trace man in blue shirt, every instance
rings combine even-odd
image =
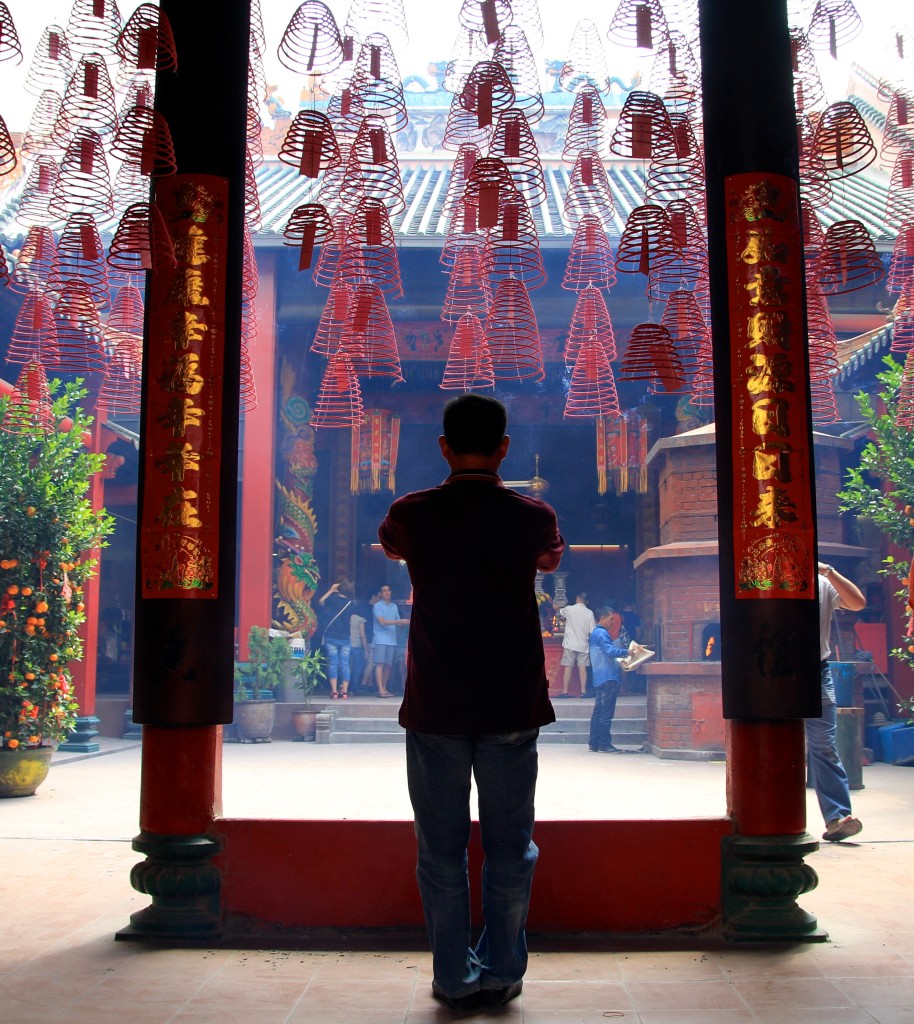
[[[375,674],[379,697],[386,698],[392,696],[387,686],[395,660],[397,645],[397,626],[409,625],[409,620],[400,618],[397,606],[391,602],[391,587],[385,583],[379,590],[380,597],[373,607],[373,657],[375,665]]]
[[[621,669],[617,659],[627,657],[630,652],[629,648],[616,646],[608,631],[615,612],[611,607],[603,606],[596,611],[597,624],[590,636],[589,649],[596,698],[590,725],[589,747],[592,752],[619,753],[618,749],[611,743],[611,728],[621,684]]]

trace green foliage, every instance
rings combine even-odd
[[[914,726],[914,698],[906,698],[897,704],[898,709],[902,717],[905,718],[905,724],[908,726]]]
[[[74,729],[78,708],[73,692],[69,663],[82,657],[82,642],[76,631],[84,621],[83,585],[95,572],[97,560],[90,551],[106,545],[105,537],[113,530],[114,521],[104,510],[94,511],[87,496],[91,476],[103,468],[104,454],[89,452],[82,444],[83,435],[93,420],[77,405],[87,394],[77,383],[50,382],[55,423],[71,418],[71,429],[56,429],[47,434],[0,432],[0,742],[5,747],[57,745]],[[0,422],[6,413],[9,397],[0,398]]]
[[[303,691],[304,702],[307,707],[310,703],[310,697],[320,682],[327,678],[324,670],[325,658],[320,649],[306,652],[303,657],[295,658],[292,663],[292,670],[293,686]]]
[[[838,493],[842,511],[852,511],[874,523],[877,528],[900,547],[909,551],[914,547],[914,442],[911,429],[897,424],[897,405],[903,367],[888,356],[884,361],[888,368],[876,376],[883,388],[878,394],[885,404],[885,413],[877,412],[872,395],[858,394],[856,399],[864,420],[869,424],[875,439],[868,442],[861,453],[859,466],[849,471],[846,486]],[[897,597],[907,601],[910,562],[890,556],[884,559],[882,574],[896,578],[904,587],[895,593]],[[914,668],[914,646],[906,636],[890,653],[897,659]]]
[[[291,656],[291,652],[288,640],[283,636],[271,636],[268,628],[253,625],[249,632],[248,642],[250,662],[235,665],[235,700],[242,701],[248,699],[261,699],[264,691],[274,692],[283,681],[284,668]]]

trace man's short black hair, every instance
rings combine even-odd
[[[449,447],[455,455],[477,455],[490,456],[494,454],[505,436],[507,424],[507,411],[504,405],[492,397],[473,394],[465,394],[449,401],[445,407],[443,419],[443,432]]]
[[[598,623],[600,621],[607,616],[615,614],[615,609],[607,604],[602,606],[598,607],[595,613],[595,618]]]

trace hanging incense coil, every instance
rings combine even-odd
[[[392,377],[395,383],[403,380],[395,332],[383,293],[377,285],[370,283],[358,283],[351,291],[349,313],[342,340],[343,351],[352,359],[352,367],[356,375],[370,377]]]
[[[508,278],[500,281],[496,289],[486,326],[485,337],[492,362],[494,379],[498,381],[508,381],[531,379],[539,382],[545,375],[540,338],[535,315],[525,285],[520,281]]]
[[[838,49],[846,46],[858,36],[863,29],[863,23],[851,0],[818,0],[807,32],[807,36],[810,47],[815,50],[827,50],[833,58],[837,58]]]
[[[325,208],[319,204],[304,204],[295,208],[284,231],[284,245],[297,247],[300,252],[298,267],[299,272],[312,267],[314,245],[321,245],[333,235],[333,224]]]
[[[588,151],[602,158],[605,153],[607,144],[607,115],[600,96],[600,91],[591,85],[586,85],[577,92],[568,123],[562,156],[563,160],[574,161],[581,152]]]
[[[468,112],[475,115],[478,127],[485,127],[493,123],[502,112],[514,106],[515,96],[513,85],[504,68],[496,61],[481,61],[474,66],[459,96],[460,105]]]
[[[893,93],[883,128],[883,139],[881,155],[886,158],[894,157],[904,152],[910,152],[914,147],[914,93],[903,89],[898,89]]]
[[[896,316],[892,326],[892,341],[890,347],[890,351],[897,354],[906,354],[914,350],[914,312],[909,311]]]
[[[450,217],[447,236],[441,250],[440,263],[449,268],[453,267],[461,251],[465,248],[483,250],[485,245],[485,233],[478,227],[478,206],[461,201],[453,211]]]
[[[686,377],[682,362],[667,328],[659,324],[641,323],[633,329],[618,375],[620,381],[646,380],[650,382],[648,388],[651,393],[680,393],[686,388]]]
[[[61,98],[55,90],[45,90],[39,98],[31,116],[21,147],[21,152],[24,157],[34,158],[53,155],[63,150],[68,139],[64,138],[64,146],[61,146],[55,127],[59,117]]]
[[[701,217],[702,209],[689,201],[681,198],[668,203],[665,208],[673,234],[673,238],[677,247],[683,250],[690,250],[707,258],[707,241],[706,234]]]
[[[25,91],[35,96],[40,96],[45,90],[52,90],[62,97],[72,72],[73,60],[64,29],[57,25],[51,24],[44,29],[34,52],[23,86]]]
[[[71,50],[76,57],[86,54],[99,54],[113,64],[119,60],[116,49],[122,26],[121,17],[115,0],[74,0],[66,28],[66,34]]]
[[[31,225],[28,230],[26,237],[21,247],[14,271],[10,280],[11,291],[22,294],[34,291],[43,294],[49,290],[49,280],[57,258],[56,243],[54,235],[50,228],[40,225]]]
[[[899,83],[905,80],[911,53],[911,47],[914,36],[909,25],[902,23],[893,25],[883,35],[884,43],[882,53],[877,63],[880,70],[880,77],[877,89],[877,96],[884,101],[890,100],[892,95],[898,87]]]
[[[444,90],[458,95],[462,92],[471,71],[481,61],[489,60],[492,56],[491,48],[486,41],[484,33],[461,26],[452,48],[451,57],[446,65],[442,85]]]
[[[264,158],[262,133],[263,123],[256,107],[249,98],[246,109],[246,131],[245,135],[247,148],[250,153],[255,170],[262,166]]]
[[[566,195],[562,213],[563,219],[570,227],[576,227],[584,217],[589,215],[597,218],[607,231],[614,224],[615,208],[610,182],[603,163],[598,154],[586,150],[579,153],[574,166]]]
[[[80,58],[68,84],[61,103],[56,129],[58,135],[64,137],[71,136],[79,129],[89,129],[103,137],[115,132],[118,126],[116,96],[102,54],[91,52]]]
[[[176,267],[176,259],[172,240],[162,213],[155,204],[146,202],[134,204],[128,207],[121,218],[110,245],[107,260],[109,266],[125,274],[137,275],[149,270],[157,271]]]
[[[909,429],[914,427],[914,355],[909,354],[906,358],[898,393],[895,414],[895,421],[898,425]]]
[[[476,113],[466,110],[461,103],[461,94],[454,94],[450,107],[441,144],[442,149],[457,151],[470,144],[481,151],[487,150],[494,130],[494,122],[480,126]]]
[[[44,435],[52,433],[56,429],[50,397],[50,392],[45,367],[39,362],[31,362],[24,366],[20,373],[10,397],[0,429],[7,433]]]
[[[503,31],[513,21],[513,12],[510,0],[462,0],[458,16],[459,24],[470,31],[481,33],[489,45],[497,43]]]
[[[33,291],[26,295],[18,312],[13,326],[6,355],[6,361],[11,364],[25,364],[36,361],[52,368],[56,363],[58,355],[57,336],[52,304],[46,295]]]
[[[664,258],[675,257],[676,246],[672,228],[668,215],[662,207],[651,205],[635,207],[630,214],[616,250],[616,270],[622,273],[640,273],[648,276],[655,263]]]
[[[291,71],[313,76],[329,75],[344,62],[342,40],[332,10],[319,0],[306,0],[296,11],[287,26],[279,44],[277,55],[280,62]]]
[[[544,43],[543,27],[538,4],[538,0],[511,0],[512,17],[510,24],[504,27],[504,34],[514,27],[518,27],[524,32],[530,47],[535,52],[539,51]]]
[[[129,206],[150,201],[152,183],[153,179],[149,176],[142,173],[140,165],[128,162],[120,162],[114,179],[113,192],[115,199],[115,206],[114,215],[120,218]]]
[[[672,293],[666,302],[660,324],[667,329],[680,360],[686,379],[690,380],[697,371],[702,347],[708,343],[709,328],[693,292],[679,290]]]
[[[799,179],[801,198],[810,206],[818,209],[827,206],[831,202],[833,194],[831,183],[826,165],[813,144],[815,125],[809,117],[798,117]]]
[[[524,283],[527,289],[534,289],[545,283],[546,275],[536,226],[528,206],[522,196],[516,193],[502,193],[497,223],[488,231],[485,246],[485,264],[490,282],[495,287],[503,278],[512,278]]]
[[[65,373],[85,374],[104,371],[107,359],[103,344],[103,331],[99,314],[88,288],[80,281],[70,280],[64,285],[54,311],[57,332],[58,354],[56,368]]]
[[[316,201],[325,207],[329,215],[334,218],[342,212],[341,194],[343,183],[347,181],[347,170],[350,160],[352,147],[348,145],[340,145],[340,162],[323,173],[318,186]],[[346,206],[355,206],[360,199],[364,197],[364,191],[361,187],[361,178],[354,182],[349,182],[350,190],[354,184],[357,188],[357,196],[354,200],[347,196]],[[359,168],[354,169],[360,174]]]
[[[831,105],[822,114],[816,126],[812,145],[815,152],[825,165],[829,178],[835,180],[851,176],[861,172],[875,160],[877,151],[868,127],[856,107],[850,102],[842,101]]]
[[[0,176],[8,174],[16,169],[19,163],[14,143],[4,120],[0,116]]]
[[[608,363],[614,361],[618,356],[614,330],[604,297],[599,290],[591,286],[582,291],[579,295],[573,313],[565,345],[564,358],[566,366],[574,366],[578,357],[581,346],[586,339],[593,338],[597,340],[603,349]]]
[[[594,215],[588,214],[581,218],[572,241],[561,286],[563,289],[580,292],[589,287],[610,289],[616,282],[615,263],[610,243],[600,219]]]
[[[297,168],[300,175],[313,179],[318,177],[321,172],[340,163],[340,152],[331,123],[327,115],[315,110],[300,110],[287,130],[278,155],[281,162]]]
[[[373,32],[360,47],[352,74],[351,90],[359,95],[366,113],[382,119],[392,133],[407,127],[408,119],[401,77],[394,53],[386,36]]]
[[[121,160],[138,166],[142,174],[158,178],[176,173],[177,166],[171,134],[165,118],[155,109],[147,107],[133,107],[127,114],[117,131],[111,145],[111,153]]]
[[[246,146],[245,163],[244,214],[244,221],[252,231],[258,231],[262,225],[262,212],[259,197],[257,182],[252,159],[249,151]]]
[[[466,145],[459,148],[454,160],[449,175],[446,195],[441,211],[441,217],[446,218],[451,216],[458,203],[462,202],[467,180],[476,162],[480,157],[479,149],[474,145]]]
[[[16,217],[19,222],[28,227],[34,225],[50,225],[60,219],[50,211],[50,202],[59,172],[57,162],[47,154],[38,157],[33,165],[20,194]]]
[[[114,347],[105,369],[96,404],[97,412],[112,415],[137,415],[140,411],[142,389],[141,384],[142,352],[140,336],[128,334],[118,334],[114,340]]]
[[[582,19],[575,26],[568,48],[566,57],[559,74],[559,85],[564,91],[574,92],[587,87],[595,88],[601,92],[607,91],[610,72],[600,31],[596,24],[590,19]]]
[[[645,197],[649,203],[664,204],[677,199],[684,199],[695,205],[703,204],[706,188],[703,157],[690,120],[685,114],[672,113],[669,117],[672,132],[671,137],[663,139],[656,148],[648,172],[645,188]]]
[[[494,375],[491,358],[485,339],[485,332],[479,318],[468,312],[458,320],[450,346],[440,388],[446,390],[460,390],[464,391],[494,387]]]
[[[887,277],[886,290],[891,294],[900,294],[906,283],[914,277],[914,215],[903,222],[896,237],[890,262]]]
[[[312,274],[312,279],[316,285],[329,288],[335,283],[340,259],[345,243],[348,215],[337,213],[331,217],[333,229],[329,238],[322,244],[320,253],[314,270]]]
[[[331,355],[324,373],[317,397],[314,403],[310,424],[313,428],[349,428],[361,424],[365,416],[359,382],[348,354],[342,350]]]
[[[669,114],[661,98],[650,92],[634,90],[627,97],[610,141],[610,150],[617,155],[637,159],[650,160],[664,142],[675,144]]]
[[[492,292],[486,272],[485,251],[480,247],[468,247],[459,250],[450,272],[448,286],[440,318],[446,322],[457,323],[464,315],[471,315],[482,320],[486,318],[491,304]]]
[[[499,114],[490,146],[488,156],[502,161],[509,171],[515,186],[531,208],[540,205],[545,201],[547,193],[544,175],[536,142],[523,111],[512,109]]]
[[[402,0],[351,0],[344,28],[344,34],[362,40],[372,33],[377,32],[382,33],[387,37],[394,48],[404,48],[409,42],[407,19]]]
[[[259,273],[255,249],[251,232],[248,225],[244,223],[243,228],[242,261],[242,282],[241,291],[243,304],[248,304],[251,308],[251,313],[254,314],[253,305],[259,286]]]
[[[114,203],[108,169],[101,138],[96,132],[88,128],[78,128],[62,159],[59,174],[49,205],[50,211],[65,220],[71,213],[82,211],[90,213],[101,220],[113,213]]]
[[[812,419],[814,424],[821,425],[836,423],[841,420],[836,401],[833,378],[824,379],[810,382],[810,398]]]
[[[124,98],[118,111],[118,124],[133,107],[154,107],[154,75],[146,71],[134,71],[123,87]]]
[[[10,282],[10,274],[9,265],[6,253],[1,243],[0,246],[0,285],[4,286],[8,286]]]
[[[110,303],[107,268],[104,248],[94,219],[91,214],[79,212],[70,215],[57,243],[57,258],[51,272],[48,284],[52,291],[61,292],[68,281],[77,280],[85,285],[95,304],[100,310],[107,309]]]
[[[803,117],[810,111],[817,109],[825,104],[825,92],[814,54],[805,33],[800,28],[790,28],[790,39],[792,70],[795,105],[798,117]]]
[[[886,216],[888,220],[906,221],[914,216],[914,147],[902,150],[896,157],[893,166],[886,202]]]
[[[810,264],[815,262],[825,243],[825,233],[815,212],[811,205],[801,199],[801,223],[804,259],[808,268]]]
[[[165,13],[154,3],[141,3],[128,19],[118,38],[115,49],[123,64],[130,70],[177,71],[178,64],[177,51],[170,21]],[[252,17],[252,28],[256,20]]]
[[[708,254],[706,238],[694,206],[685,200],[678,199],[669,203],[665,209],[671,227],[675,249],[659,256],[651,264],[647,294],[652,298],[664,300],[677,290],[705,292],[708,286]]]
[[[493,53],[493,60],[504,68],[513,88],[515,96],[514,109],[522,112],[530,125],[540,122],[545,112],[545,107],[536,62],[523,29],[515,23],[505,27]]]
[[[603,347],[594,335],[588,335],[582,341],[574,364],[563,414],[565,418],[597,418],[603,416],[617,416],[620,411],[619,402],[613,372]]]
[[[700,66],[686,37],[682,32],[671,30],[667,38],[657,50],[652,62],[649,78],[649,91],[661,97],[669,113],[681,113],[690,117],[697,116],[700,96],[701,80]]]
[[[610,40],[622,46],[636,48],[645,53],[655,52],[662,47],[669,35],[669,30],[664,10],[659,0],[621,0],[610,23],[607,36]]]
[[[406,204],[395,148],[387,126],[383,119],[374,115],[367,115],[364,119],[351,151],[346,169],[346,175],[341,188],[340,200],[343,207],[350,201],[352,209],[365,197],[381,200],[391,217],[405,210]]]
[[[825,243],[816,262],[816,275],[824,294],[842,294],[870,286],[882,278],[884,273],[880,257],[866,228],[860,221],[843,220],[831,225],[826,232]]]
[[[129,285],[121,286],[115,296],[106,323],[106,329],[121,334],[129,334],[142,337],[144,326],[144,303],[142,294],[137,286]]]
[[[503,197],[513,195],[517,190],[507,165],[502,160],[492,157],[484,157],[476,161],[467,179],[463,197],[463,202],[477,208],[477,227],[483,229],[493,227],[498,223],[500,207]]]
[[[351,296],[351,289],[348,283],[339,276],[332,283],[310,350],[317,354],[328,357],[337,351],[342,347],[345,329],[348,320]]]
[[[402,281],[395,237],[386,208],[381,200],[369,196],[361,201],[347,222],[345,241],[338,268],[338,274],[351,284],[361,281],[374,283],[387,296],[398,298],[403,296]]]
[[[328,102],[327,113],[336,140],[341,152],[341,160],[345,164],[346,154],[356,139],[366,112],[360,95],[354,92],[346,85],[338,95],[333,95]]]
[[[239,357],[239,412],[243,414],[252,411],[257,408],[257,400],[256,383],[250,356],[250,350],[253,344],[243,329],[241,339]]]

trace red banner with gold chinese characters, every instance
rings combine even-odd
[[[141,543],[142,596],[150,598],[216,598],[218,591],[220,432],[222,397],[228,180],[210,175],[176,175],[156,181],[156,202],[169,228],[177,262],[174,271],[160,270],[151,275],[148,306],[149,336],[160,341],[151,347],[146,392],[145,462]]]
[[[812,598],[815,593],[815,527],[811,489],[811,450],[808,440],[808,402],[803,294],[803,259],[795,181],[788,177],[769,173],[745,173],[726,179],[732,413],[733,509],[735,592],[737,598]]]

